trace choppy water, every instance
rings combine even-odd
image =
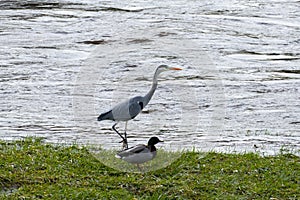
[[[112,122],[96,122],[97,115],[107,110],[117,102],[137,94],[144,94],[150,88],[153,72],[158,64],[163,63],[181,66],[185,69],[179,72],[167,72],[161,75],[158,89],[146,110],[134,120],[129,122],[128,133],[130,143],[145,142],[151,135],[158,135],[166,141],[165,147],[196,148],[201,150],[244,151],[260,151],[267,154],[277,153],[282,147],[299,152],[300,142],[300,44],[300,2],[295,0],[283,1],[276,0],[230,1],[167,1],[153,2],[140,0],[132,1],[105,1],[100,3],[90,0],[78,0],[76,1],[0,1],[0,8],[0,95],[0,138],[9,140],[27,136],[45,137],[47,142],[80,143],[93,143],[102,144],[105,148],[119,147],[117,135],[110,130]],[[123,129],[124,124],[120,124],[118,128]]]

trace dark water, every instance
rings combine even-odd
[[[0,39],[1,43],[0,56],[0,110],[0,138],[9,140],[30,136],[44,137],[47,142],[72,143],[93,143],[102,144],[105,148],[119,147],[117,135],[110,130],[112,122],[96,122],[97,115],[107,110],[116,103],[133,95],[146,93],[150,87],[153,72],[158,64],[163,63],[180,66],[185,70],[178,72],[166,72],[161,76],[158,89],[146,110],[134,120],[129,122],[128,131],[130,143],[145,142],[151,135],[158,135],[166,141],[165,148],[190,148],[194,147],[201,150],[242,151],[259,151],[266,154],[274,154],[283,148],[289,149],[298,154],[300,145],[300,19],[300,1],[255,0],[251,1],[167,1],[160,2],[138,1],[103,1],[99,3],[89,0],[76,1],[0,1]],[[120,124],[118,128],[123,129],[124,124]]]

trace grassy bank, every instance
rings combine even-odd
[[[67,147],[61,146],[54,146],[42,143],[39,139],[28,139],[11,143],[0,141],[0,199],[38,199],[42,198],[49,199],[135,199],[209,199],[300,199],[300,158],[291,154],[283,154],[276,156],[262,157],[256,154],[232,154],[212,153],[202,154],[195,152],[184,153],[180,158],[165,168],[153,172],[143,173],[131,173],[121,172],[105,166],[85,148],[81,148],[75,145]]]

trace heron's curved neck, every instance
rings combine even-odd
[[[153,77],[153,81],[152,86],[148,93],[144,96],[145,101],[144,103],[144,107],[146,106],[152,97],[157,87],[158,83],[158,76],[160,73],[160,71],[156,70],[156,71]]]

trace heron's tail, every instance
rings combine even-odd
[[[113,117],[111,109],[110,111],[100,114],[98,118],[98,121],[107,120],[114,120]]]

